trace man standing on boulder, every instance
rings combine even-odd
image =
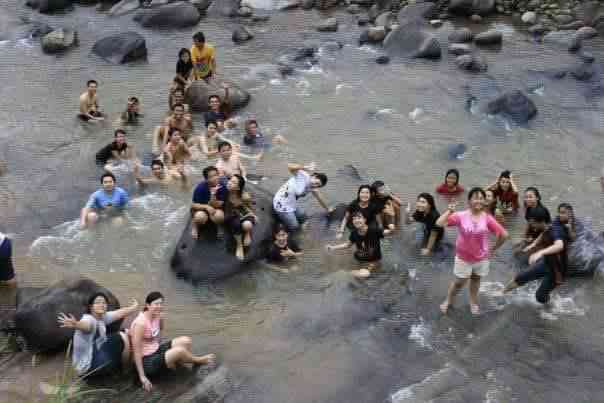
[[[195,80],[204,79],[207,83],[216,72],[215,51],[213,46],[206,43],[204,33],[200,31],[193,35],[193,45],[191,49],[191,54],[193,65],[193,76]]]

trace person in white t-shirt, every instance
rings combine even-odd
[[[0,285],[15,287],[17,284],[15,277],[14,268],[12,258],[12,245],[11,241],[6,234],[0,232]]]
[[[310,192],[328,213],[334,211],[328,205],[318,189],[322,187],[327,183],[327,178],[326,174],[314,172],[314,163],[307,166],[300,164],[289,163],[287,168],[292,175],[286,183],[282,185],[273,198],[273,208],[280,221],[287,227],[290,232],[296,231],[305,220],[306,216],[304,212],[297,202],[297,199],[305,196]]]

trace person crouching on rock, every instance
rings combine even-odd
[[[127,192],[122,188],[115,186],[116,179],[112,173],[106,172],[101,177],[102,188],[93,193],[84,207],[81,212],[80,223],[80,227],[84,230],[87,226],[95,224],[98,220],[100,214],[112,214],[121,213],[129,204],[129,197]],[[114,224],[120,224],[124,220],[119,216],[114,216],[113,219]]]
[[[89,80],[87,83],[87,91],[82,94],[79,99],[79,107],[80,111],[78,116],[84,121],[88,121],[103,120],[103,115],[100,111],[97,96],[98,83],[94,80]]]
[[[162,314],[164,301],[163,295],[156,291],[151,293],[146,297],[144,309],[133,322],[129,330],[129,334],[131,338],[135,364],[139,379],[143,388],[150,392],[153,386],[148,378],[155,378],[167,372],[185,364],[202,365],[206,364],[213,365],[215,358],[215,354],[209,354],[202,356],[196,356],[192,354],[192,339],[187,336],[182,336],[160,344],[161,338],[161,333],[165,328]]]
[[[224,223],[224,214],[223,209],[227,194],[226,181],[221,179],[217,168],[213,166],[208,166],[203,171],[204,181],[198,184],[194,191],[191,209],[192,218],[191,229],[191,235],[194,240],[199,239],[199,230],[210,221],[217,225]]]
[[[227,193],[224,210],[225,214],[225,224],[235,238],[237,244],[236,251],[236,257],[242,261],[245,256],[244,248],[249,247],[252,240],[252,231],[257,221],[257,217],[254,213],[252,206],[252,201],[251,196],[248,192],[244,192],[245,184],[245,180],[241,175],[235,174],[230,177],[227,183]]]
[[[0,286],[16,287],[17,283],[15,275],[12,257],[12,243],[10,238],[4,233],[0,232]]]
[[[347,249],[354,245],[356,249],[354,256],[356,260],[363,263],[367,263],[367,267],[357,270],[353,270],[352,275],[358,278],[366,278],[370,276],[372,271],[382,258],[381,249],[381,239],[393,231],[381,227],[368,225],[365,215],[360,211],[355,211],[352,215],[352,219],[353,229],[350,234],[349,240],[345,243],[334,245],[327,245],[327,251]]]
[[[88,302],[86,312],[78,322],[72,314],[59,313],[58,322],[62,328],[75,329],[72,347],[72,365],[78,375],[84,377],[108,375],[120,369],[122,364],[129,364],[131,347],[127,334],[123,332],[108,334],[106,327],[112,323],[120,320],[135,312],[138,308],[138,302],[133,298],[131,306],[113,311],[107,311],[108,299],[105,294],[98,292],[91,296]]]

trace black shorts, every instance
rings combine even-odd
[[[6,238],[5,239],[0,246],[0,281],[7,281],[12,280],[15,276],[14,268],[12,258],[12,244],[10,239]]]
[[[242,226],[245,221],[249,221],[254,225],[256,222],[254,217],[249,216],[241,218],[237,215],[232,215],[234,216],[229,217],[226,223],[231,232],[236,235],[240,235],[243,233]]]
[[[169,342],[162,343],[159,347],[153,354],[143,357],[143,368],[146,376],[150,378],[161,374],[168,370],[166,362],[166,352],[172,348],[172,341],[167,341]]]
[[[99,350],[94,349],[93,354],[93,358],[89,370],[90,376],[109,375],[120,369],[122,360],[122,353],[124,349],[124,342],[119,332],[108,335],[106,340]]]

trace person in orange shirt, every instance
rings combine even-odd
[[[206,43],[204,34],[200,31],[193,35],[193,45],[191,49],[191,55],[193,66],[193,77],[195,80],[204,79],[207,83],[216,72],[215,50],[213,46]]]

